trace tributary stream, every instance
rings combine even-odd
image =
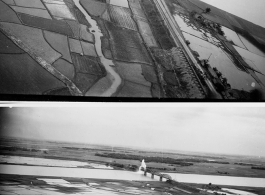
[[[98,26],[96,21],[91,18],[80,4],[79,0],[73,0],[75,4],[79,9],[85,16],[87,20],[91,25],[90,29],[89,27],[90,32],[94,34],[95,38],[95,43],[96,51],[99,57],[101,62],[104,66],[107,72],[107,76],[103,78],[98,81],[86,94],[86,96],[100,96],[105,97],[112,96],[117,90],[121,83],[121,79],[119,75],[115,71],[112,67],[114,65],[112,61],[105,58],[102,52],[101,43],[101,38],[103,35],[100,30]]]

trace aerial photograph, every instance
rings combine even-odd
[[[249,101],[264,101],[265,97],[265,0],[110,0],[0,0],[0,98],[17,97],[32,98],[30,97],[81,98],[85,101],[91,98],[150,98],[158,101],[165,99],[184,100]]]
[[[212,106],[188,106],[141,104],[127,105],[107,104],[96,104],[88,106],[61,106],[1,107],[0,112],[0,195],[61,195],[65,194],[74,195],[100,194],[111,195],[218,195],[265,195],[265,136],[264,125],[265,107],[245,106],[239,106],[221,107],[216,105]]]

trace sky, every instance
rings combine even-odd
[[[219,8],[233,14],[245,19],[249,21],[259,25],[265,27],[265,11],[264,13],[265,5],[265,0],[200,0],[202,1],[209,4]]]
[[[167,104],[159,105],[131,104],[133,105],[121,104],[97,104],[92,106],[72,107],[28,107],[2,108],[0,114],[0,120],[1,136],[8,136],[61,141],[78,142],[92,144],[100,144],[130,146],[153,148],[190,151],[216,153],[247,155],[261,156],[265,156],[265,122],[264,118],[265,114],[265,107],[234,107],[180,106]]]

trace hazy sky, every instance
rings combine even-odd
[[[259,25],[265,27],[265,0],[200,0],[204,2],[212,5],[226,11],[243,18],[254,23]]]
[[[169,105],[160,107],[134,104],[129,107],[126,104],[118,108],[116,104],[113,106],[88,107],[60,108],[56,107],[40,108],[8,108],[2,109],[0,120],[2,130],[0,135],[17,136],[39,139],[59,140],[66,141],[134,146],[154,148],[195,151],[226,153],[254,155],[265,156],[265,107],[259,108],[246,108],[238,107],[234,108],[224,107],[177,107]]]

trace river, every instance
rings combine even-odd
[[[104,169],[113,169],[112,167],[97,163],[83,162],[67,160],[48,159],[31,157],[16,156],[0,155],[0,163],[17,164],[29,165],[40,166],[59,167],[66,167],[70,168],[79,167],[93,168]]]
[[[75,168],[52,167],[35,166],[13,165],[2,165],[4,164],[0,165],[0,174],[10,174],[25,175],[46,176],[62,177],[83,178],[88,178],[105,179],[124,180],[131,181],[129,180],[149,181],[154,180],[150,178],[152,177],[146,177],[142,174],[135,172],[126,171],[118,170],[111,170],[97,169]]]
[[[153,180],[150,174],[144,177],[143,172],[135,172],[119,170],[94,169],[78,168],[49,167],[37,166],[11,165],[0,164],[0,174],[8,174],[25,175],[48,176],[62,177],[85,178],[110,179],[115,180],[124,180],[131,181],[129,180],[146,181],[158,181],[159,179],[157,175]],[[194,183],[205,184],[212,183],[218,185],[244,186],[253,187],[265,187],[265,178],[258,178],[236,177],[225,176],[203,175],[190,174],[170,173],[165,173],[170,175],[175,180],[179,182]]]
[[[112,60],[109,60],[105,58],[102,52],[101,43],[101,38],[103,35],[100,30],[98,26],[96,21],[91,18],[80,4],[79,0],[73,0],[75,4],[79,9],[85,16],[87,20],[91,25],[89,29],[92,34],[94,34],[95,38],[95,43],[96,51],[99,57],[101,62],[105,68],[107,72],[107,76],[103,78],[98,81],[86,94],[86,96],[100,96],[105,97],[112,96],[117,90],[121,83],[121,79],[119,75],[112,67],[114,64]]]
[[[226,176],[208,175],[188,174],[172,173],[167,173],[165,174],[169,174],[172,178],[173,179],[180,182],[191,183],[209,184],[210,183],[220,185],[225,185],[240,186],[259,187],[265,187],[265,178],[259,178],[239,177]]]

